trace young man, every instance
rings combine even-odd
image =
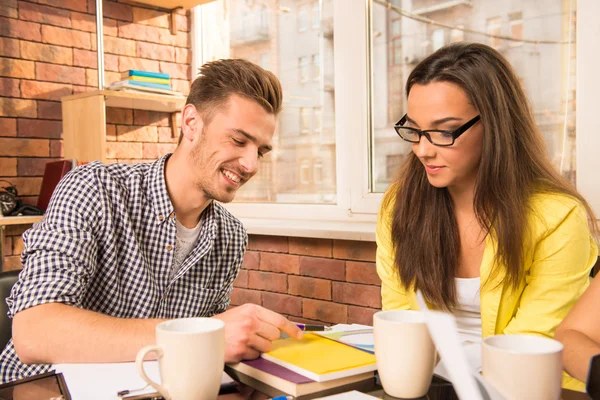
[[[294,337],[302,337],[300,330],[283,316],[252,304],[227,310],[233,282],[242,263],[248,237],[241,223],[216,202],[231,202],[239,188],[257,173],[259,158],[270,151],[276,116],[281,109],[282,93],[279,80],[271,73],[245,60],[220,60],[203,65],[200,78],[195,80],[182,113],[182,131],[179,145],[172,155],[167,155],[152,163],[132,165],[91,163],[73,171],[58,185],[44,219],[24,234],[23,270],[7,301],[13,321],[13,337],[0,356],[0,379],[4,382],[47,371],[51,364],[63,363],[132,361],[141,347],[155,342],[155,326],[165,319],[199,316],[220,318],[226,323],[226,362],[256,357],[271,347],[271,341],[279,337],[281,330]]]

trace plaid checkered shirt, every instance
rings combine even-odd
[[[173,262],[176,239],[176,225],[174,209],[168,194],[163,173],[168,155],[152,163],[131,165],[91,163],[73,170],[58,185],[43,220],[23,234],[24,248],[21,258],[23,269],[7,300],[9,317],[32,306],[56,302],[120,318],[169,318],[211,316],[225,311],[228,307],[233,282],[239,271],[247,243],[247,236],[242,224],[218,203],[212,201],[202,214],[203,225],[197,242],[174,277],[168,278]],[[0,355],[0,379],[5,382],[49,371],[52,365],[26,365],[20,362],[11,339]]]

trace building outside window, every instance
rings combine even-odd
[[[319,29],[321,25],[321,19],[319,2],[317,1],[316,1],[312,4],[311,9],[311,25],[313,29]]]
[[[311,131],[311,126],[312,110],[311,108],[303,107],[304,108],[300,108],[300,130],[301,134],[309,134]]]
[[[308,4],[303,4],[298,7],[298,30],[299,32],[303,32],[307,31],[310,23],[309,6]]]
[[[311,168],[310,161],[308,160],[302,160],[301,164],[300,165],[300,184],[303,185],[307,185],[311,184]]]
[[[302,56],[298,59],[299,71],[299,78],[300,82],[306,82],[308,81],[310,76],[311,60],[312,56]]]
[[[464,31],[461,29],[465,29],[463,25],[457,25],[457,28],[451,30],[450,38],[450,42],[452,43],[464,41],[464,36],[465,38]]]
[[[522,12],[514,12],[509,14],[510,33],[511,38],[515,40],[510,43],[511,47],[517,47],[523,44],[521,41],[524,38],[523,33],[523,21]]]
[[[319,80],[321,76],[320,67],[320,59],[319,54],[316,54],[312,56],[312,76],[314,80]]]
[[[416,65],[442,43],[465,41],[489,44],[501,51],[515,69],[531,102],[534,117],[544,137],[551,159],[564,176],[574,182],[576,177],[575,151],[577,110],[574,99],[583,96],[587,101],[579,101],[581,109],[589,102],[589,95],[584,96],[575,72],[595,61],[594,43],[584,36],[574,41],[576,30],[584,29],[576,25],[577,13],[587,16],[595,3],[559,0],[520,0],[517,10],[514,3],[491,0],[452,1],[444,0],[393,0],[392,5],[417,14],[418,19],[401,15],[393,8],[374,1],[321,0],[317,2],[301,0],[218,0],[204,6],[202,31],[210,34],[201,40],[203,61],[231,57],[253,60],[263,65],[268,53],[270,69],[280,78],[284,92],[284,103],[273,140],[274,150],[260,162],[260,179],[253,179],[238,192],[235,204],[227,205],[239,218],[265,218],[322,220],[325,212],[329,220],[374,223],[381,196],[393,180],[394,172],[412,148],[393,131],[393,124],[406,112],[405,81]],[[258,13],[260,22],[259,35],[251,34],[249,17]],[[587,73],[585,84],[593,86],[600,77]],[[317,11],[316,2],[319,6],[320,29],[312,29]],[[591,115],[589,109],[583,119],[589,133]],[[317,184],[319,168],[322,172],[321,184]],[[315,81],[317,63],[321,77]],[[435,30],[445,30],[443,37]]]
[[[500,35],[501,35],[502,31],[502,17],[493,17],[487,19],[487,33],[493,36],[489,36],[488,44],[492,47],[499,49],[501,44],[501,39],[494,36]]]
[[[563,0],[548,0],[542,5],[532,0],[522,0],[522,10],[515,11],[509,3],[486,0],[473,1],[471,6],[460,5],[456,2],[412,0],[413,9],[425,9],[437,6],[440,10],[422,15],[444,25],[455,26],[450,32],[450,42],[465,41],[486,43],[500,50],[515,69],[532,104],[535,117],[545,139],[549,153],[558,170],[563,159],[563,174],[574,181],[575,173],[575,104],[574,99],[575,67],[568,68],[568,62],[575,62],[576,52],[572,51],[569,56],[566,45],[559,43],[568,38],[569,24],[574,33],[575,19],[569,18]],[[402,25],[401,48],[403,57],[398,57],[393,53],[394,62],[387,63],[388,75],[379,73],[386,61],[380,57],[373,58],[374,78],[373,86],[374,150],[371,157],[372,169],[372,191],[383,192],[392,180],[393,160],[402,160],[410,151],[410,147],[397,138],[392,126],[405,112],[404,86],[409,73],[419,61],[444,44],[443,35],[445,28],[400,16],[392,10],[386,10],[387,15],[383,14],[384,6],[373,4],[374,17],[372,28],[373,34],[380,31],[388,21],[394,21],[399,17]],[[511,41],[489,36],[503,35],[502,20],[509,21]],[[396,112],[385,119],[377,111],[380,106]],[[555,41],[554,44],[523,43],[522,39]],[[427,32],[431,32],[431,51],[425,46]],[[567,134],[563,147],[565,120],[565,102],[567,106],[566,120]],[[394,64],[399,58],[401,62],[400,77]],[[465,27],[482,33],[476,34],[462,31]],[[389,83],[379,83],[378,78],[387,77]],[[397,38],[389,38],[389,46],[394,45]],[[385,88],[387,97],[378,89]],[[378,102],[381,98],[385,98],[386,104]],[[394,95],[394,91],[401,92],[402,96]],[[375,45],[379,38],[372,38]],[[524,30],[525,22],[528,29]]]
[[[445,33],[444,29],[440,28],[433,31],[432,36],[432,51],[436,51],[445,45]]]

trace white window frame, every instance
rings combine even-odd
[[[590,204],[594,210],[597,217],[600,216],[600,182],[597,171],[600,171],[600,157],[598,157],[598,149],[600,149],[600,136],[594,133],[598,131],[598,124],[596,116],[598,112],[598,103],[597,94],[600,90],[600,78],[597,73],[600,69],[600,55],[597,51],[597,39],[600,35],[600,26],[597,22],[597,17],[600,13],[600,2],[593,0],[577,0],[577,43],[576,47],[577,57],[576,77],[577,81],[576,88],[576,164],[577,188]]]
[[[230,203],[225,206],[242,221],[250,234],[259,234],[374,241],[376,216],[383,194],[370,192],[370,156],[371,136],[364,133],[372,122],[370,118],[369,77],[367,73],[367,62],[371,62],[367,43],[369,24],[368,15],[369,0],[361,1],[333,0],[334,22],[334,62],[336,153],[336,180],[337,204],[290,204]],[[600,135],[591,134],[598,128],[595,116],[598,108],[596,95],[600,90],[600,55],[595,50],[595,38],[600,37],[600,27],[593,18],[600,14],[600,3],[595,0],[577,0],[577,116],[576,121],[577,187],[596,211],[600,214],[600,187],[596,171],[600,170],[600,158],[596,155],[600,146]],[[202,40],[202,33],[211,32],[203,23],[202,12],[212,12],[209,6],[216,6],[214,2],[195,8],[192,47],[203,51],[193,51],[193,71],[205,61],[217,58],[223,51],[211,41],[211,47],[207,46],[207,39]],[[204,21],[216,21],[212,14]]]

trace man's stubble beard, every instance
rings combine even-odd
[[[224,203],[230,203],[235,197],[235,189],[232,194],[232,195],[225,198],[219,194],[214,181],[209,177],[203,174],[201,179],[195,182],[194,185],[198,190],[202,192],[207,199],[214,200]],[[207,162],[203,147],[207,141],[206,136],[206,128],[203,128],[201,135],[201,140],[192,149],[190,153],[192,158],[192,163],[196,166],[203,166],[200,168],[207,168]],[[220,168],[216,173],[221,174]],[[206,170],[202,171],[206,173]]]

